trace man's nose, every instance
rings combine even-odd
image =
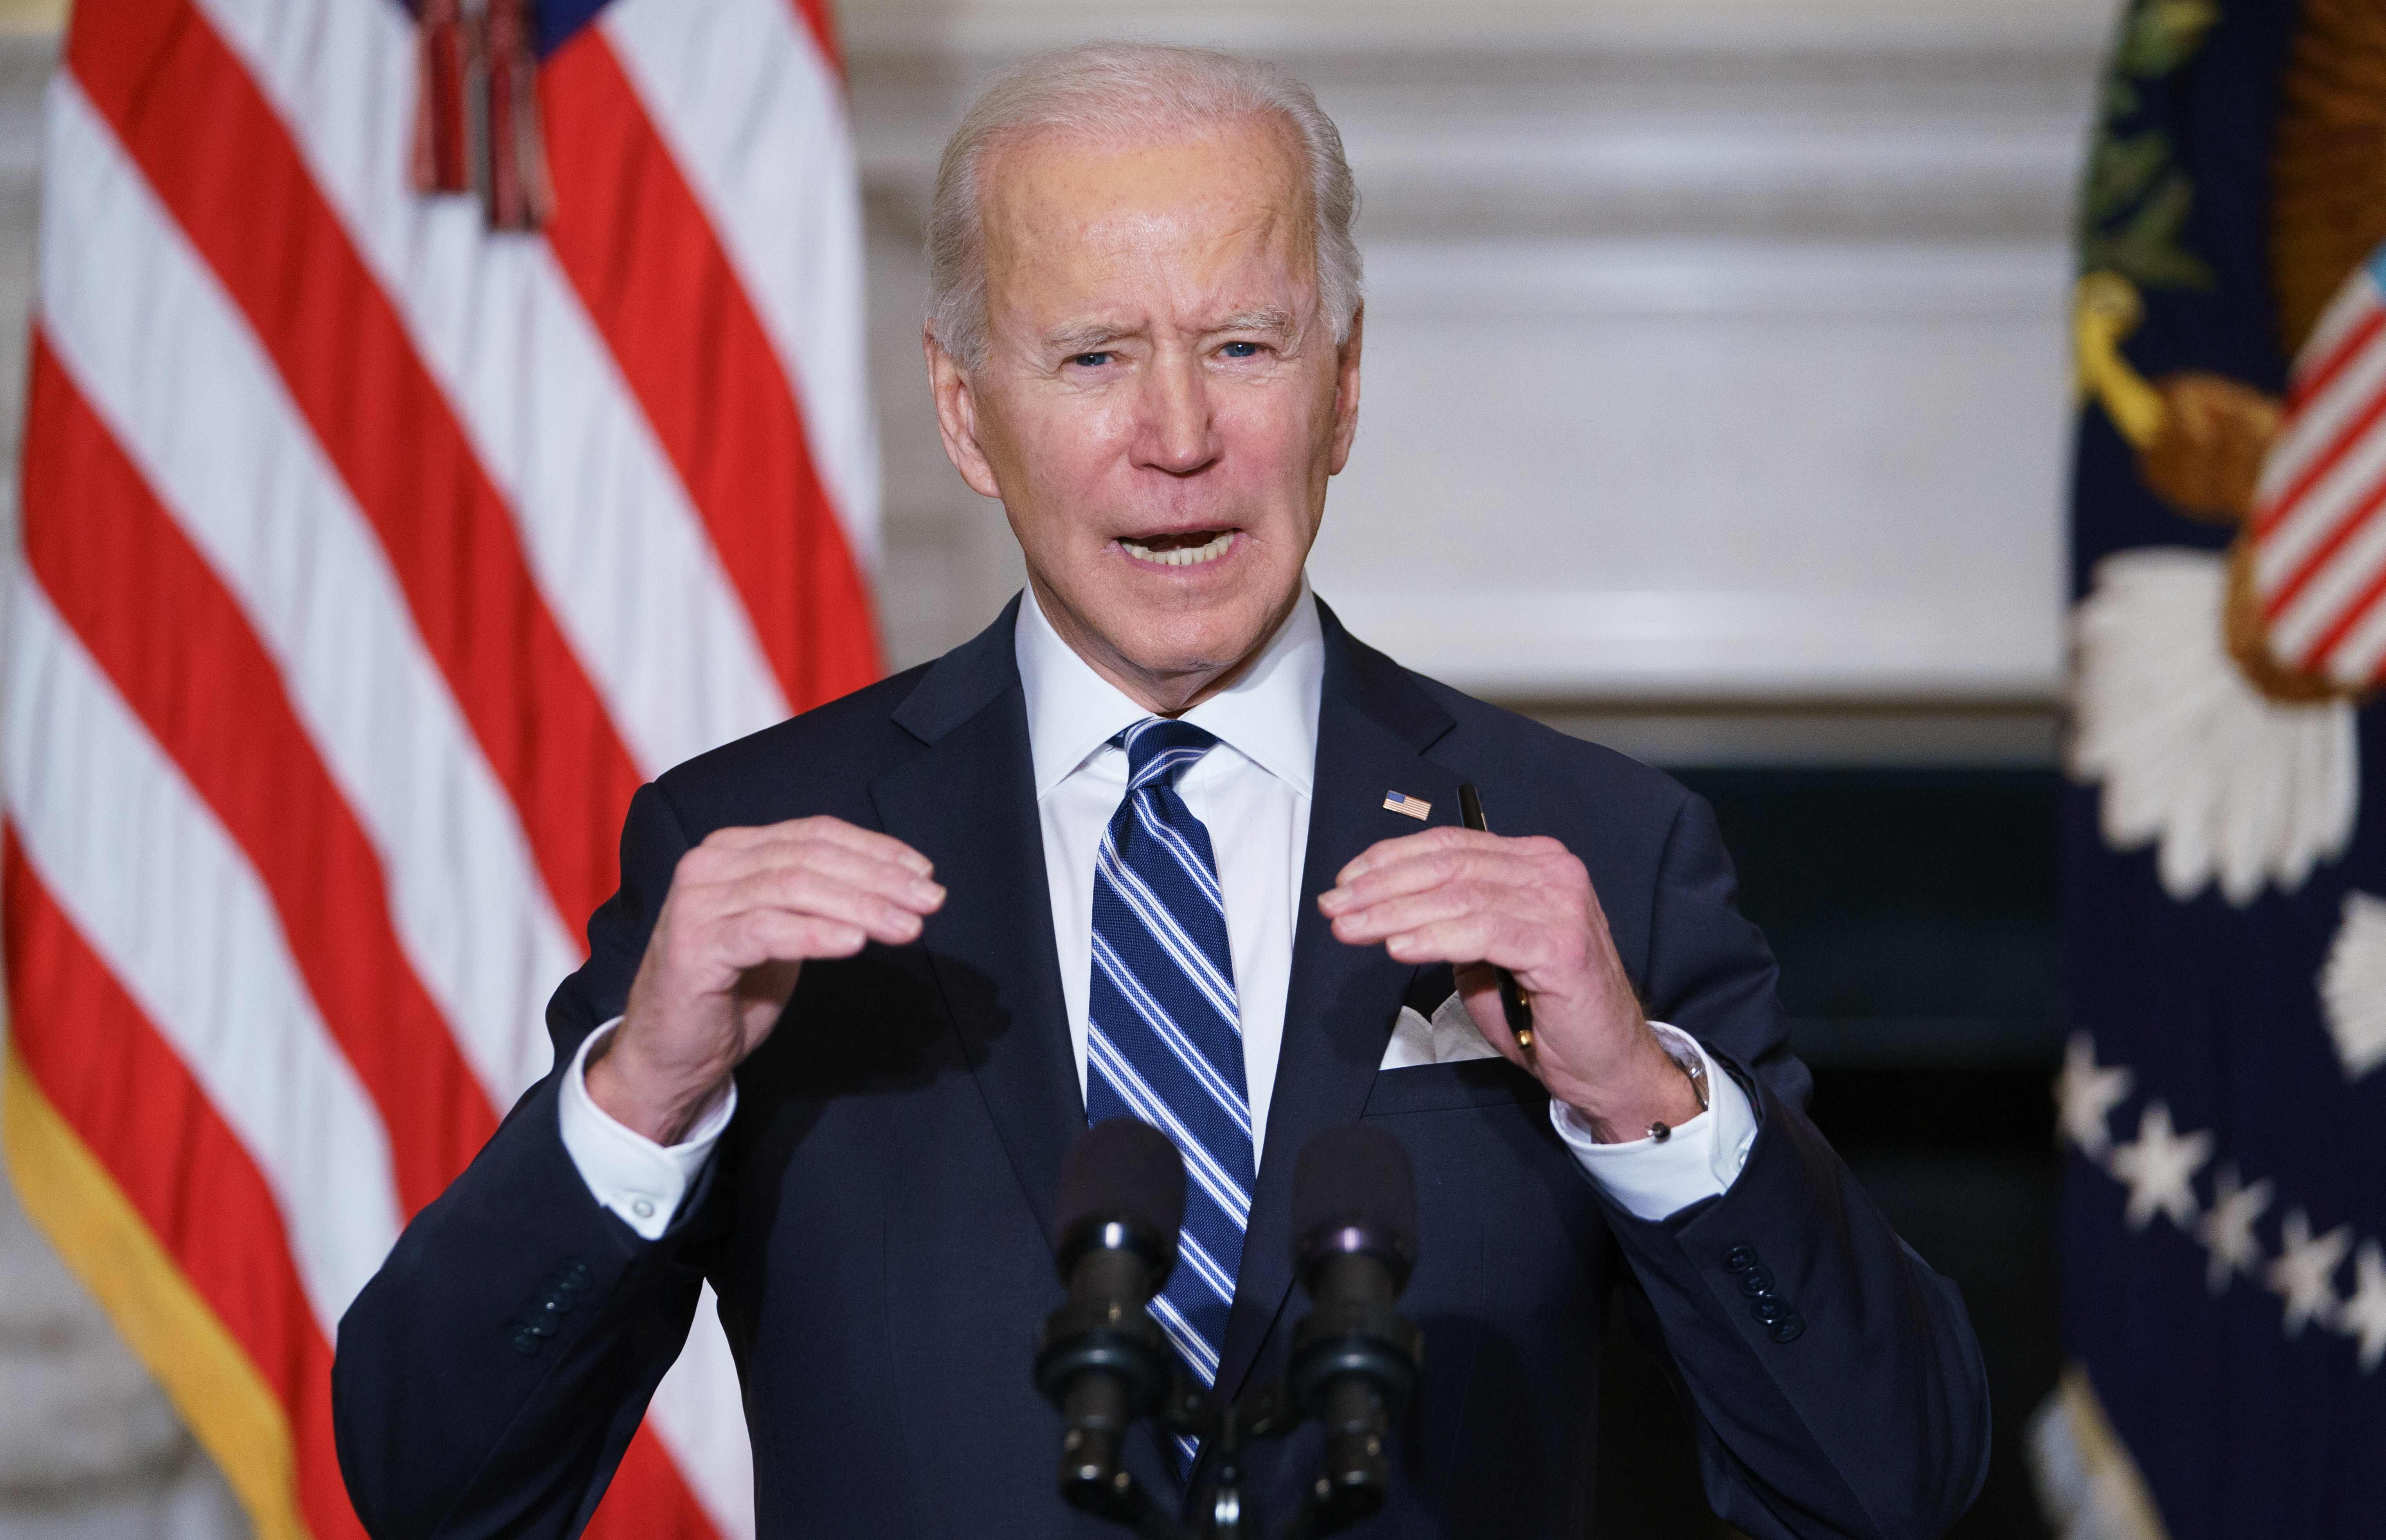
[[[1174,356],[1165,351],[1154,359],[1146,376],[1137,436],[1136,463],[1179,475],[1197,471],[1217,457],[1207,384],[1199,364],[1189,354]]]

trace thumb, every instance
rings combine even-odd
[[[1459,968],[1455,973],[1456,985],[1470,1017],[1486,1042],[1511,1061],[1527,1069],[1523,1052],[1509,1030],[1494,969],[1488,963],[1473,963]]]

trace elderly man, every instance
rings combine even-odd
[[[635,797],[623,833],[622,889],[589,922],[592,956],[549,1007],[557,1064],[451,1189],[420,1216],[341,1326],[336,1389],[340,1453],[358,1508],[375,1535],[570,1535],[587,1520],[710,1279],[743,1376],[763,1537],[1095,1534],[1055,1493],[1058,1417],[1029,1383],[1029,1332],[1059,1300],[1049,1235],[1061,1157],[1090,1120],[1132,1114],[1170,1133],[1191,1172],[1180,1263],[1153,1308],[1188,1374],[1228,1401],[1282,1373],[1293,1319],[1288,1237],[1292,1159],[1318,1129],[1363,1120],[1400,1139],[1418,1171],[1420,1258],[1404,1303],[1425,1329],[1423,1392],[1394,1435],[1390,1500],[1367,1534],[1576,1535],[1589,1509],[1595,1353],[1610,1288],[1629,1288],[1693,1408],[1710,1499],[1750,1536],[1926,1536],[1953,1521],[1983,1475],[1989,1418],[1978,1353],[1955,1290],[1903,1246],[1802,1112],[1809,1079],[1787,1050],[1766,945],[1733,908],[1733,878],[1708,809],[1662,775],[1413,675],[1350,636],[1304,584],[1303,564],[1358,422],[1362,325],[1353,190],[1336,131],[1305,89],[1269,66],[1199,51],[1099,44],[1031,60],[984,94],[945,153],[929,233],[935,291],[924,349],[944,447],[969,486],[1001,503],[1026,557],[1029,588],[980,636],[942,658],[674,770]],[[1146,1487],[1193,1506],[1210,1474],[1206,1451],[1141,1431],[1127,1454]],[[1254,1459],[1259,1506],[1288,1514],[1317,1456],[1313,1434]],[[1535,1051],[1509,1035],[1490,964],[1511,969],[1533,1001]],[[1502,834],[1457,828],[1460,783],[1476,783]]]

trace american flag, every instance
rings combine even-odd
[[[2358,688],[2386,681],[2386,293],[2381,292],[2382,252],[2351,273],[2294,361],[2282,424],[2264,464],[2253,522],[2254,588],[2262,605],[2273,657],[2289,668]]]
[[[420,18],[389,0],[81,0],[46,105],[44,210],[0,764],[6,822],[0,898],[12,1020],[0,1124],[24,1202],[164,1385],[268,1539],[358,1535],[333,1448],[328,1378],[335,1323],[407,1221],[465,1165],[514,1099],[549,1067],[544,997],[583,955],[576,926],[615,883],[614,839],[633,788],[674,762],[870,681],[878,669],[864,580],[874,545],[876,457],[863,382],[860,210],[843,85],[824,0],[426,2]],[[709,1302],[589,1533],[639,1538],[751,1534],[749,1456],[728,1353]]]

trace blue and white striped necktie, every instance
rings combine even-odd
[[[1188,1181],[1177,1267],[1150,1308],[1187,1367],[1205,1386],[1214,1383],[1247,1227],[1254,1172],[1254,1146],[1237,999],[1223,898],[1210,834],[1175,791],[1175,781],[1218,741],[1212,733],[1181,721],[1149,717],[1121,734],[1129,761],[1129,788],[1102,837],[1096,862],[1086,1058],[1086,1105],[1089,1121],[1131,1115],[1165,1133],[1183,1153]],[[1180,1470],[1190,1465],[1196,1445],[1179,1438]]]

